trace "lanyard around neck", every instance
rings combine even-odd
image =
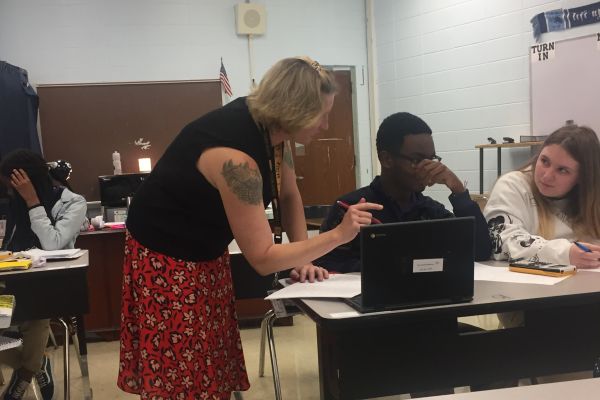
[[[281,165],[283,153],[283,143],[274,147],[272,145],[269,131],[260,125],[260,129],[263,135],[267,155],[269,160],[270,178],[271,191],[272,197],[271,201],[274,221],[273,225],[274,239],[275,244],[282,244],[282,232],[281,213],[278,193],[281,186]]]

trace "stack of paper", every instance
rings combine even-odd
[[[351,298],[361,293],[361,279],[360,275],[352,274],[332,274],[329,278],[322,281],[318,281],[311,283],[307,281],[302,283],[298,282],[292,284],[284,288],[273,293],[265,298],[268,300],[292,298]]]
[[[20,252],[20,254],[23,254],[34,259],[39,258],[44,258],[48,260],[71,259],[75,259],[81,256],[85,252],[80,249],[72,249],[50,250],[43,250],[34,248],[29,250]]]

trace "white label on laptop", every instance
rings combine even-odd
[[[443,264],[444,258],[436,258],[434,259],[413,259],[413,273],[437,272],[443,272]]]

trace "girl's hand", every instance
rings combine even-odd
[[[26,172],[22,169],[14,169],[11,175],[10,180],[12,187],[16,190],[26,203],[29,208],[40,203],[37,193]]]
[[[591,250],[591,252],[587,252],[578,247],[576,244],[572,244],[569,253],[570,263],[575,266],[579,268],[596,268],[600,267],[600,246],[592,244],[586,243],[581,243],[586,247]]]

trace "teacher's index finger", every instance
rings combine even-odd
[[[376,203],[367,202],[364,202],[360,203],[356,203],[353,207],[360,211],[375,210],[379,210],[383,209],[383,205]]]

